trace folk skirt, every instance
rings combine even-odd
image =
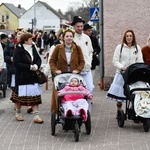
[[[42,93],[41,88],[38,83],[34,83],[36,84],[31,85],[33,84],[27,85],[21,85],[17,87],[14,88],[16,88],[14,92],[12,92],[12,96],[11,98],[12,102],[19,104],[23,106],[32,106],[37,105],[42,103],[41,96]]]
[[[124,94],[124,87],[123,89],[124,84],[124,80],[121,74],[120,73],[116,73],[114,77],[113,81],[109,89],[107,94],[107,98],[109,98],[111,100],[118,102],[125,102],[126,100],[126,96]]]

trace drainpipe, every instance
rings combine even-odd
[[[100,70],[99,68],[100,72],[100,90],[104,90],[104,43],[103,38],[104,40],[103,36],[104,38],[103,33],[104,29],[103,24],[103,0],[99,0],[99,7],[100,13],[99,18],[100,16],[99,21],[100,29],[99,27],[100,31],[100,45],[101,49],[100,58]]]

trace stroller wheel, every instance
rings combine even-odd
[[[52,111],[51,116],[51,135],[55,135],[55,131],[56,121],[56,115],[55,111]]]
[[[117,116],[118,125],[119,127],[123,127],[124,126],[124,122],[125,118],[124,111],[122,110],[118,110],[117,114],[118,118]]]
[[[91,132],[91,118],[89,110],[87,113],[87,122],[86,120],[85,125],[86,133],[89,135]]]
[[[145,132],[148,132],[149,130],[150,121],[147,119],[143,122],[143,128]]]
[[[76,120],[74,127],[74,136],[75,142],[78,142],[79,140],[79,126],[77,121]]]

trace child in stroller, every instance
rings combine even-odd
[[[91,99],[92,99],[92,95],[80,82],[78,78],[73,76],[73,77],[71,76],[69,80],[69,84],[66,84],[64,88],[58,91],[58,95],[62,92],[66,92],[66,93],[63,97],[61,101],[62,105],[62,106],[64,109],[64,115],[67,116],[81,115],[82,116],[84,121],[88,120],[87,119],[88,102],[87,101],[85,98],[85,95],[82,93],[74,93],[74,92],[78,91],[82,91],[86,93],[88,98]],[[72,93],[70,93],[71,91]]]
[[[58,92],[58,99],[57,97],[59,112],[58,110],[58,114],[55,110],[52,111],[51,116],[51,134],[54,135],[55,135],[55,126],[58,124],[62,124],[63,130],[67,131],[69,130],[73,130],[74,134],[75,141],[77,142],[79,139],[79,134],[80,128],[84,122],[85,126],[85,129],[87,134],[89,135],[91,132],[91,120],[89,108],[89,104],[92,98],[92,94],[86,89],[86,83],[84,79],[81,75],[77,74],[68,73],[64,73],[56,76],[55,75],[54,82],[55,88]]]

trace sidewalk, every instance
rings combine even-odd
[[[100,91],[97,82],[99,78],[99,70],[96,70],[95,75],[94,82],[95,86],[91,117],[92,121],[92,131],[90,135],[85,135],[85,128],[83,123],[80,135],[79,142],[74,142],[74,135],[71,131],[67,132],[64,132],[61,125],[57,124],[56,129],[56,135],[51,137],[51,118],[50,109],[51,87],[51,83],[49,83],[49,90],[45,90],[45,85],[42,86],[43,90],[42,99],[43,97],[43,103],[40,107],[40,117],[44,120],[44,124],[37,124],[33,123],[33,114],[26,114],[26,107],[23,107],[22,113],[25,120],[26,121],[20,122],[15,121],[15,112],[12,104],[9,99],[11,90],[7,90],[7,94],[6,98],[0,97],[0,150],[144,150],[150,150],[150,132],[145,133],[142,124],[136,124],[129,120],[125,121],[124,128],[119,128],[117,124],[116,115],[116,107],[115,103],[108,100],[106,98],[107,91]]]

